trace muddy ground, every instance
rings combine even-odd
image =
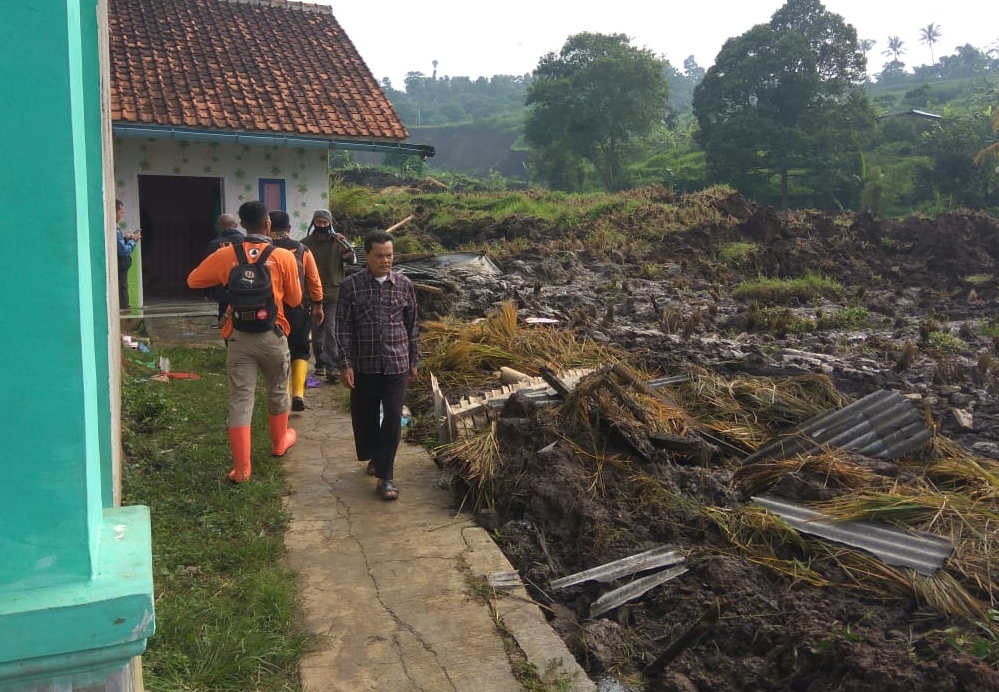
[[[999,458],[997,343],[988,328],[999,316],[999,220],[985,214],[962,212],[892,221],[866,214],[780,213],[728,192],[676,198],[668,190],[653,187],[622,194],[633,203],[615,223],[624,240],[601,245],[584,240],[594,229],[563,230],[527,216],[428,236],[418,217],[405,232],[448,248],[528,246],[526,251],[497,253],[502,278],[485,278],[459,272],[439,275],[444,295],[425,295],[424,318],[448,315],[469,320],[485,316],[505,299],[517,303],[520,318],[551,317],[578,337],[624,349],[634,367],[664,377],[695,371],[729,379],[819,377],[848,402],[881,389],[899,390],[923,409],[934,433],[989,461]],[[942,615],[915,596],[880,597],[843,584],[844,562],[816,559],[810,565],[829,585],[819,586],[749,559],[702,509],[733,512],[750,502],[732,481],[740,456],[727,447],[700,461],[663,450],[645,458],[612,434],[599,439],[600,455],[616,463],[598,464],[562,445],[543,455],[537,452],[573,427],[550,410],[541,411],[515,397],[495,419],[500,458],[490,490],[492,506],[479,515],[592,678],[610,677],[631,690],[999,690],[999,639],[970,618]],[[631,579],[552,589],[552,580],[663,544],[683,552],[689,572],[598,618],[589,618],[589,607],[600,594]],[[740,295],[739,285],[763,277],[794,279],[811,275],[830,277],[842,287],[837,293],[771,303]],[[777,488],[798,501],[824,493],[823,478],[796,477]],[[712,208],[711,220],[656,235],[656,228],[672,228],[683,205]],[[816,537],[775,548],[782,560],[809,562]],[[912,459],[900,459],[893,471],[879,465],[878,481],[910,473]],[[417,418],[430,419],[424,385],[411,396]],[[996,608],[996,597],[985,588],[972,594],[984,608]],[[417,425],[410,441],[425,439]]]
[[[431,237],[422,233],[419,217],[406,232],[449,248],[498,248],[526,238],[529,251],[499,253],[500,279],[455,272],[439,275],[444,295],[424,295],[424,317],[481,318],[506,299],[517,304],[520,318],[547,317],[584,339],[626,349],[633,366],[663,377],[696,371],[726,378],[822,377],[848,402],[881,389],[897,390],[921,406],[934,433],[989,461],[999,458],[997,343],[987,327],[999,316],[999,221],[988,215],[961,212],[891,222],[868,214],[778,213],[731,193],[679,199],[660,187],[624,193],[639,202],[619,224],[624,240],[598,247],[582,242],[588,229],[564,231],[531,218],[515,218]],[[565,422],[514,398],[495,419],[500,456],[491,488],[492,508],[479,513],[575,655],[596,680],[608,675],[629,689],[700,690],[999,690],[996,635],[965,617],[943,615],[915,597],[875,595],[836,578],[844,563],[817,559],[811,566],[831,584],[821,587],[749,560],[701,509],[708,506],[729,513],[749,502],[732,481],[739,455],[723,449],[704,464],[664,451],[645,459],[610,434],[600,441],[601,453],[622,463],[587,465],[563,446],[541,456],[538,451],[566,432]],[[552,580],[662,544],[684,553],[689,572],[598,618],[589,618],[590,604],[611,586],[590,582],[555,591]],[[811,275],[833,278],[843,289],[832,294],[770,304],[738,295],[741,282],[767,277],[791,279]],[[630,241],[670,222],[684,204],[710,205],[714,219],[661,235],[655,242]],[[411,429],[412,443],[433,431],[426,390],[418,385],[411,396],[420,424]],[[779,487],[794,500],[823,492],[821,479],[799,477]],[[783,546],[776,553],[787,559],[810,560],[807,546]],[[674,500],[658,501],[635,478],[650,478]],[[974,592],[981,608],[996,607],[995,594]]]

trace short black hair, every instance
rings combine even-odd
[[[393,238],[391,234],[383,230],[375,230],[367,234],[364,239],[364,248],[365,252],[369,252],[374,244],[382,244],[388,242],[393,242]]]
[[[239,207],[238,213],[241,225],[249,231],[264,231],[266,227],[266,221],[268,218],[268,210],[265,204],[259,201],[254,200],[245,202]]]
[[[278,231],[282,232],[290,230],[291,225],[290,216],[285,211],[279,210],[275,210],[269,212],[272,227],[272,231]]]
[[[122,209],[124,205],[123,206],[123,202],[119,199],[115,199],[115,206],[116,210],[118,209]]]

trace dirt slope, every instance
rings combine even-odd
[[[989,328],[999,314],[999,221],[988,215],[964,212],[891,221],[865,214],[779,213],[727,192],[676,198],[666,189],[652,187],[623,194],[626,211],[594,220],[594,227],[563,229],[533,218],[506,218],[484,226],[455,228],[433,240],[447,246],[495,248],[503,273],[499,279],[452,273],[438,277],[445,295],[428,296],[424,317],[480,318],[506,299],[518,305],[520,317],[553,317],[580,339],[621,348],[633,368],[660,376],[690,374],[694,380],[778,388],[805,381],[811,398],[849,401],[883,388],[900,391],[924,411],[938,450],[953,442],[985,470],[979,485],[954,485],[952,497],[974,493],[978,507],[999,512],[996,343]],[[634,690],[999,690],[999,628],[992,582],[968,585],[952,565],[929,581],[900,568],[865,582],[905,581],[908,588],[862,589],[853,550],[764,526],[734,526],[726,517],[756,518],[735,478],[740,456],[723,447],[705,463],[663,450],[642,454],[608,429],[595,400],[583,404],[591,427],[576,428],[565,410],[539,410],[515,398],[495,417],[498,458],[489,488],[490,509],[480,514],[583,665],[597,678],[607,674]],[[935,491],[931,454],[924,452],[888,462],[838,457],[830,474],[790,473],[774,487],[797,500],[843,497],[864,492]],[[593,582],[554,591],[551,580],[659,545],[683,551],[689,572],[598,618],[588,618],[590,605],[610,586]],[[746,286],[761,277],[780,279],[829,278],[835,288],[797,298],[782,294],[772,300]],[[973,613],[948,612],[926,595],[968,593]],[[676,229],[676,219],[685,206],[711,209],[710,221]],[[829,480],[847,468],[868,474],[860,487],[836,488]],[[758,423],[774,435],[802,420],[771,420],[761,406]],[[668,391],[690,410],[698,409],[698,395],[680,384]],[[423,381],[413,391],[411,405],[426,414],[427,394]],[[592,239],[611,227],[623,241],[600,244]],[[986,524],[983,561],[995,564],[988,537],[996,524]],[[502,250],[518,239],[530,240],[530,250],[513,253]],[[770,536],[769,561],[761,558],[762,536]],[[468,497],[469,487],[458,485],[455,498]],[[667,662],[660,658],[686,637]],[[941,529],[929,520],[918,528]],[[555,440],[554,451],[538,453]],[[421,234],[419,218],[410,232]]]

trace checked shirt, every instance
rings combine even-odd
[[[380,282],[366,269],[347,276],[341,285],[336,306],[337,366],[342,370],[350,366],[356,373],[394,375],[405,373],[419,363],[419,336],[417,306],[414,286],[409,278],[392,270],[384,282]]]

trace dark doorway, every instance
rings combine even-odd
[[[140,227],[142,231],[142,271],[144,300],[200,297],[203,292],[190,290],[186,284],[187,275],[204,257],[208,242],[217,235],[217,219],[220,213],[222,197],[222,179],[213,177],[197,177],[138,175]]]

